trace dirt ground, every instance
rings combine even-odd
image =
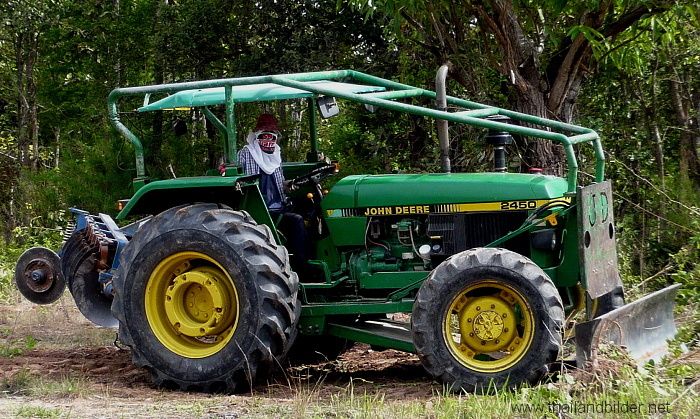
[[[334,362],[290,367],[280,373],[267,385],[256,386],[250,393],[235,395],[214,395],[165,390],[152,387],[148,372],[132,365],[129,351],[115,346],[116,331],[96,327],[82,316],[67,293],[56,304],[38,307],[17,296],[13,301],[0,305],[0,417],[126,417],[130,418],[173,417],[337,417],[337,407],[347,410],[347,400],[357,397],[387,406],[405,406],[406,401],[429,406],[444,393],[443,387],[428,376],[415,355],[390,350],[374,352],[368,345],[358,345]],[[678,360],[683,363],[700,364],[700,351],[695,350]]]
[[[275,416],[275,412],[287,413],[305,409],[297,405],[349,394],[370,394],[380,391],[384,401],[413,399],[426,400],[443,388],[428,377],[416,356],[392,350],[374,351],[365,345],[357,345],[335,362],[291,367],[276,375],[269,385],[256,386],[249,394],[227,396],[179,392],[153,388],[148,373],[132,364],[130,352],[114,345],[115,330],[97,328],[81,316],[69,295],[65,295],[56,303],[49,306],[37,306],[18,298],[9,304],[0,305],[0,343],[15,350],[0,357],[0,416],[52,416],[89,417],[188,417],[207,416],[222,417]]]

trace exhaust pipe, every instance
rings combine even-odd
[[[451,173],[451,164],[449,154],[450,149],[448,127],[448,120],[436,120],[438,137],[439,138],[441,153],[441,163],[442,171],[446,173]],[[437,73],[435,82],[436,86],[436,108],[441,111],[446,111],[447,109],[446,80],[449,70],[452,65],[448,62],[440,67]]]

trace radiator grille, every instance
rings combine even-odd
[[[428,235],[442,237],[443,255],[449,255],[472,248],[484,246],[505,235],[521,226],[527,216],[526,212],[515,211],[511,212],[454,214],[431,214],[428,218]],[[530,252],[526,234],[504,243],[502,246],[526,255]]]

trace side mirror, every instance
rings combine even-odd
[[[322,96],[317,99],[317,104],[322,117],[325,119],[335,116],[339,114],[339,108],[336,101],[334,97],[326,96]]]

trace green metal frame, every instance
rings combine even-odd
[[[247,77],[113,89],[108,98],[108,110],[111,122],[120,134],[134,145],[137,175],[135,182],[142,181],[146,176],[143,153],[143,147],[139,138],[119,120],[118,99],[127,96],[144,96],[144,106],[148,105],[152,94],[170,94],[182,91],[223,87],[225,91],[226,125],[212,121],[226,136],[225,160],[228,165],[236,165],[236,141],[233,87],[269,83],[294,88],[317,95],[327,95],[373,106],[468,125],[553,141],[563,145],[567,161],[567,172],[568,192],[575,193],[578,170],[578,165],[573,146],[582,143],[592,143],[595,154],[595,178],[598,183],[604,179],[605,159],[598,134],[589,128],[538,117],[449,96],[447,100],[448,105],[466,108],[466,111],[449,112],[401,102],[398,99],[417,98],[436,99],[436,92],[392,81],[352,70],[329,71]],[[384,91],[365,93],[351,93],[343,89],[321,86],[312,81],[352,81],[384,88]],[[522,123],[543,127],[542,129],[493,121],[485,118],[492,115],[503,115]],[[214,115],[210,112],[204,112],[208,118]],[[310,124],[315,127],[316,121],[312,118]],[[312,153],[316,143],[312,138]]]

